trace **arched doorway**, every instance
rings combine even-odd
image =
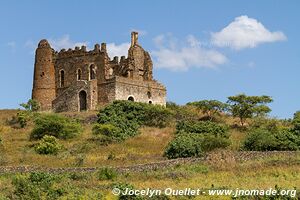
[[[87,94],[83,89],[81,92],[80,90],[79,97],[79,109],[80,111],[84,111],[87,110]]]
[[[134,97],[133,96],[129,96],[128,99],[129,101],[133,101],[134,103]]]

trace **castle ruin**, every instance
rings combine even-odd
[[[120,61],[117,56],[111,60],[107,53],[106,44],[104,43],[95,45],[93,50],[87,51],[86,46],[78,47],[67,50],[63,49],[58,52],[52,49],[48,41],[44,39],[40,41],[36,50],[33,82],[32,99],[39,101],[41,111],[52,111],[56,112],[94,110],[100,105],[110,103],[115,100],[128,100],[153,104],[166,105],[166,89],[162,84],[153,79],[153,64],[149,53],[142,48],[138,43],[138,32],[131,32],[131,45],[128,51],[128,57],[121,56]]]

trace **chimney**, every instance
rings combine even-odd
[[[135,31],[131,32],[131,47],[137,44],[138,44],[138,32],[133,32]]]
[[[101,43],[101,51],[106,52],[106,43]]]

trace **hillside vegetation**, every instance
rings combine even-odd
[[[67,167],[97,167],[102,169],[97,172],[89,173],[65,173],[53,175],[46,173],[25,173],[17,175],[12,174],[0,175],[0,199],[33,199],[29,196],[37,195],[36,199],[99,199],[104,198],[113,199],[118,198],[110,193],[113,187],[124,187],[128,186],[136,188],[164,188],[168,187],[179,188],[191,187],[204,189],[217,188],[257,188],[282,187],[291,189],[300,185],[300,154],[287,156],[273,156],[261,159],[257,158],[243,161],[239,161],[231,157],[233,153],[239,151],[300,151],[300,115],[297,111],[293,119],[285,120],[269,118],[266,114],[271,110],[265,105],[272,100],[266,96],[251,98],[244,95],[230,98],[228,104],[214,100],[193,102],[183,106],[170,103],[165,107],[127,101],[117,101],[96,112],[68,113],[53,114],[45,113],[40,113],[27,104],[23,104],[24,110],[0,110],[0,167],[11,166]],[[154,171],[136,172],[117,172],[112,167],[128,166],[156,162],[176,158],[186,158],[188,157],[209,157],[202,162],[189,165],[180,164],[176,166]],[[213,199],[231,199],[231,197],[216,197]],[[209,199],[212,197],[202,196],[195,199]]]

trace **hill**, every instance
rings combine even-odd
[[[149,127],[145,126],[139,129],[141,133],[122,142],[110,143],[104,145],[93,139],[92,129],[93,123],[97,120],[96,112],[74,113],[61,113],[69,118],[77,119],[83,125],[83,132],[75,138],[58,141],[65,147],[56,155],[41,155],[36,153],[33,148],[37,141],[28,139],[35,124],[30,123],[24,128],[15,128],[13,122],[18,110],[0,110],[1,137],[2,141],[0,147],[1,151],[0,158],[1,171],[0,182],[0,199],[14,199],[20,196],[33,195],[29,192],[36,191],[49,199],[99,199],[103,198],[110,199],[118,198],[111,193],[112,189],[116,187],[123,187],[128,186],[136,188],[199,188],[206,191],[213,189],[234,189],[239,188],[252,189],[256,188],[265,189],[278,187],[288,189],[293,189],[300,185],[300,152],[239,152],[242,142],[248,133],[240,128],[234,128],[237,120],[227,115],[222,115],[219,120],[231,127],[229,131],[230,146],[225,149],[211,151],[202,159],[197,159],[193,161],[176,162],[168,165],[168,159],[163,156],[166,146],[175,137],[174,133],[176,128],[174,122],[164,128]],[[33,172],[15,173],[5,172],[5,167],[18,167],[16,166],[36,167],[37,174],[46,179],[44,174],[38,171],[49,171],[45,169],[62,168],[72,168],[74,172],[63,170],[50,174],[53,184],[46,190],[41,189],[42,187],[31,180]],[[200,195],[194,199],[231,199],[233,196],[218,196]],[[20,193],[19,189],[21,182],[26,182],[31,188]],[[63,188],[60,195],[53,197],[49,197],[49,191],[58,192],[56,188]],[[201,113],[190,109],[190,113],[194,112],[203,117]],[[182,200],[190,197],[181,197]],[[151,165],[155,167],[144,167]],[[86,170],[91,168],[95,170]]]

